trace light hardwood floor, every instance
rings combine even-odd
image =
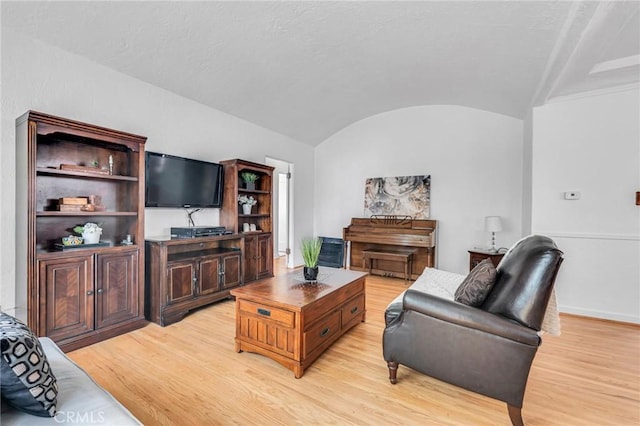
[[[350,331],[331,347],[307,370],[301,379],[295,379],[292,372],[274,361],[260,355],[234,352],[234,301],[225,301],[201,309],[187,316],[180,322],[164,328],[151,323],[142,329],[72,352],[70,356],[146,425],[227,425],[506,425],[510,425],[505,404],[461,389],[400,366],[397,385],[391,385],[388,380],[386,364],[382,358],[381,338],[384,326],[383,313],[387,304],[406,287],[402,280],[377,277],[367,277],[367,320]],[[562,335],[558,337],[546,336],[533,364],[524,401],[523,416],[526,425],[640,425],[640,327],[572,316],[562,315]]]

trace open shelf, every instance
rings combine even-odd
[[[38,211],[35,216],[42,217],[72,217],[76,216],[80,217],[91,216],[131,216],[135,217],[139,214],[136,212],[124,212],[120,211],[116,212],[100,211],[85,211],[71,212],[49,211]]]
[[[238,188],[238,193],[257,194],[270,194],[270,191],[266,190],[256,190],[258,189],[251,190],[253,189]]]
[[[90,173],[84,172],[63,170],[51,168],[46,168],[40,167],[36,169],[37,175],[50,175],[54,176],[56,175],[68,177],[72,177],[98,179],[110,180],[127,181],[137,182],[138,178],[133,176],[111,175],[100,173]]]

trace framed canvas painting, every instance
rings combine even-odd
[[[367,178],[365,185],[365,206],[364,211],[365,217],[376,215],[409,216],[414,219],[428,219],[430,212],[430,175],[423,175],[419,176],[382,177],[374,178]]]

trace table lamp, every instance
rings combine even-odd
[[[493,253],[497,253],[497,250],[495,246],[495,233],[503,230],[501,220],[499,216],[485,216],[485,223],[484,227],[486,232],[491,232],[492,236],[491,248],[488,250]]]

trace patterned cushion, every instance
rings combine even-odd
[[[56,379],[51,369],[38,339],[28,327],[16,318],[4,313],[0,313],[0,347],[1,351],[0,364],[0,388],[3,398],[7,403],[24,412],[43,417],[53,417],[56,413],[56,409],[58,389]]]
[[[481,305],[489,293],[495,281],[496,275],[496,269],[490,259],[487,258],[480,262],[466,277],[455,292],[455,301],[457,302],[476,307]]]

